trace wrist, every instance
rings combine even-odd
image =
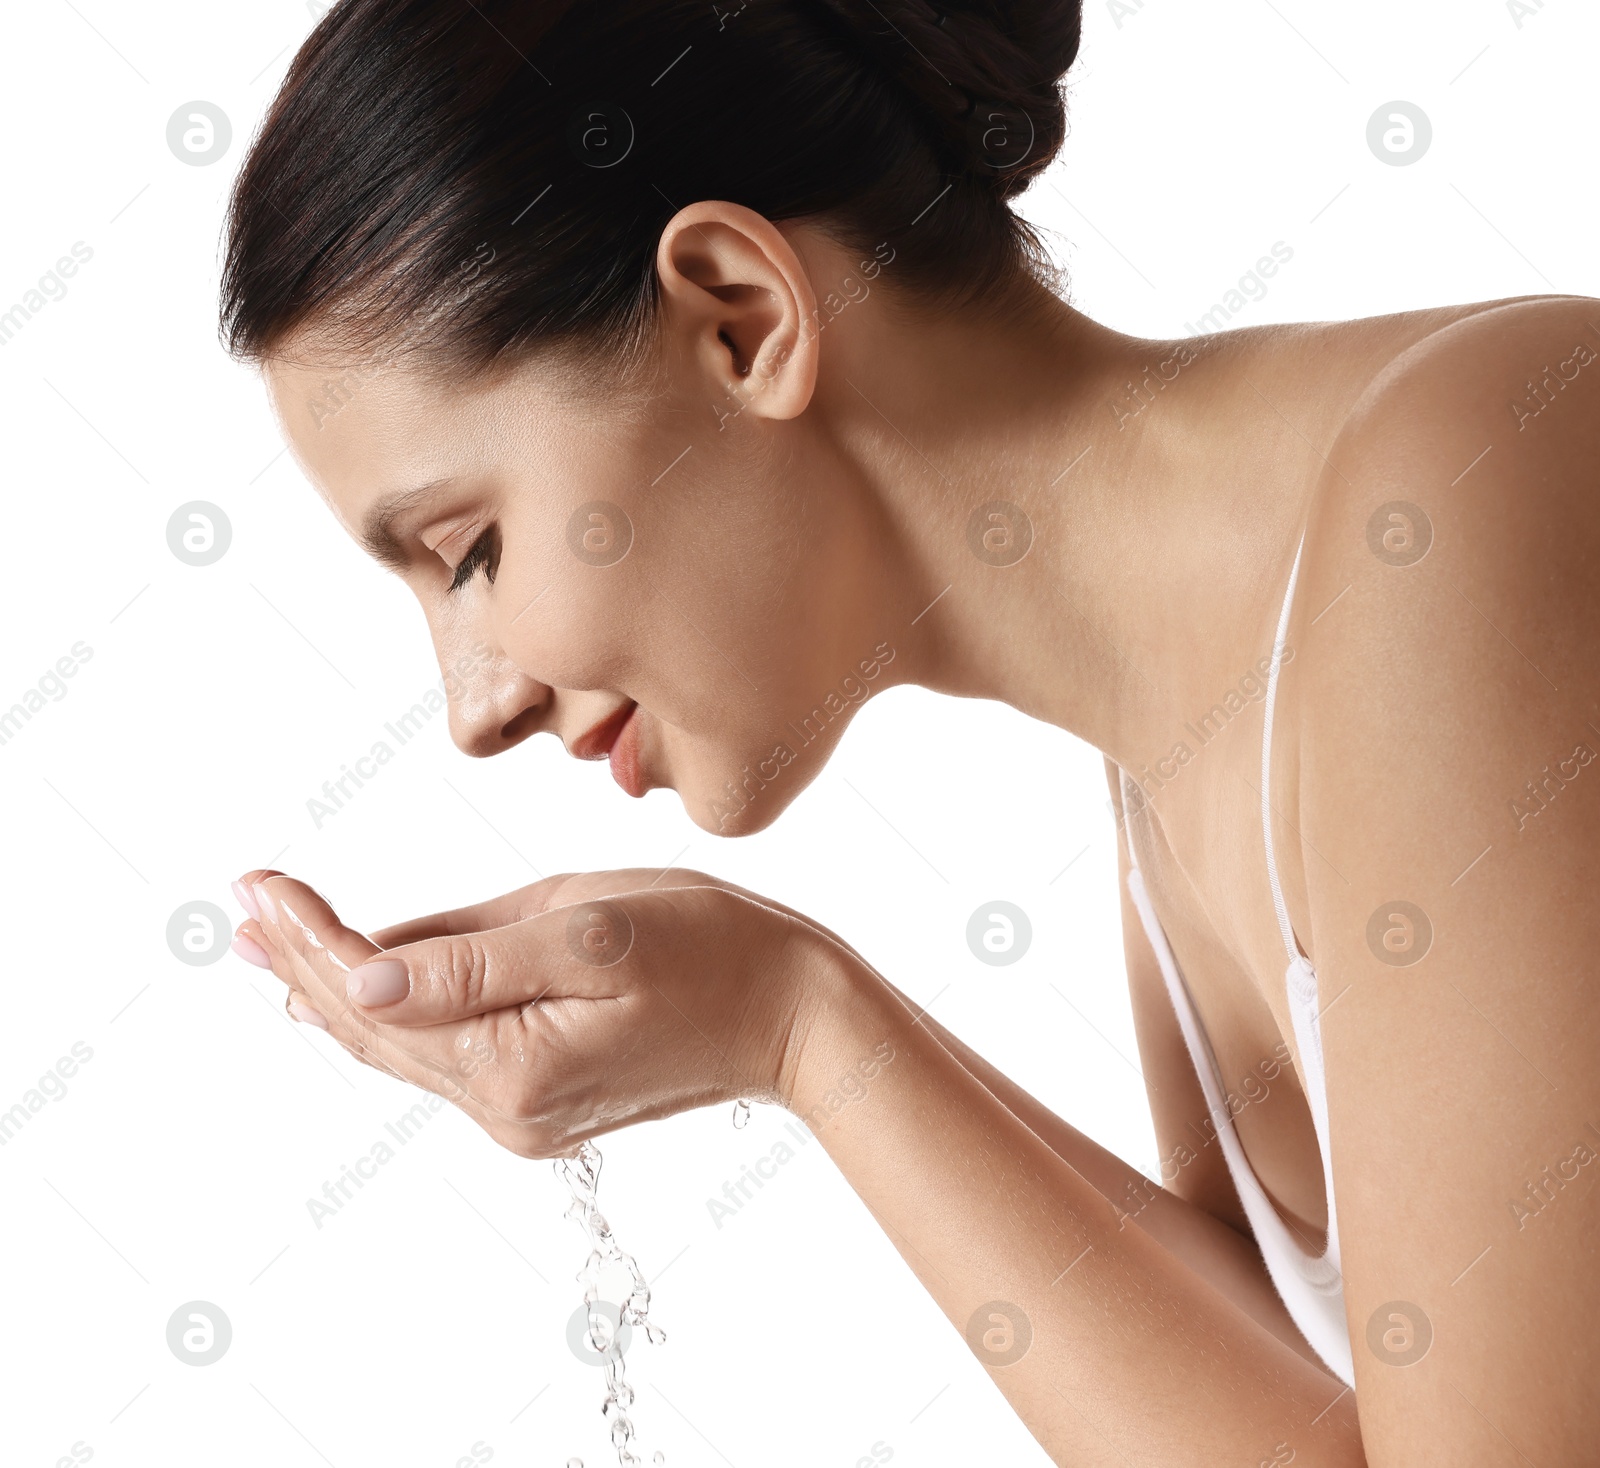
[[[778,1075],[778,1100],[814,1130],[859,1098],[905,1046],[906,1011],[875,972],[862,959],[828,935],[813,931],[802,940],[801,974]]]

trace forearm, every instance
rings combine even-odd
[[[1252,1240],[1212,1214],[1149,1180],[1136,1168],[1071,1125],[965,1044],[880,975],[880,979],[922,1028],[926,1030],[1001,1103],[1121,1211],[1121,1226],[1137,1225],[1305,1359],[1324,1369],[1285,1307]]]
[[[1032,1345],[1014,1364],[986,1365],[1024,1422],[1059,1463],[1257,1464],[1289,1443],[1297,1463],[1355,1468],[1363,1462],[1352,1400],[1328,1376],[1264,1328],[1143,1229],[1122,1227],[1117,1207],[984,1084],[860,961],[842,956],[819,962],[820,997],[810,1008],[787,1084],[791,1109],[804,1118],[952,1323],[963,1333],[986,1302],[1006,1302],[1030,1322]],[[854,1101],[837,1106],[838,1082],[876,1054],[876,1073]]]

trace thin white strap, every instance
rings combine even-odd
[[[1265,851],[1275,910],[1284,944],[1291,962],[1300,957],[1280,884],[1274,853],[1271,818],[1270,785],[1270,768],[1275,698],[1282,655],[1286,646],[1286,633],[1305,535],[1302,531],[1281,609],[1272,653],[1264,715],[1261,788],[1261,806]]]
[[[1131,831],[1128,825],[1125,796],[1126,787],[1132,780],[1118,764],[1117,772],[1118,809],[1129,857],[1131,870],[1138,871],[1139,867],[1134,843]]]
[[[1128,873],[1127,885],[1160,968],[1186,1044],[1194,1064],[1211,1120],[1239,1195],[1269,1269],[1286,1300],[1296,1287],[1293,1281],[1282,1282],[1286,1271],[1317,1295],[1339,1295],[1342,1283],[1337,1252],[1310,1255],[1287,1227],[1261,1185],[1237,1135],[1231,1107],[1214,1054],[1160,920],[1155,913],[1141,873],[1136,868]]]

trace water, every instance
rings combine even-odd
[[[651,1294],[647,1280],[632,1256],[621,1250],[595,1199],[603,1157],[593,1142],[583,1142],[575,1159],[554,1159],[555,1174],[568,1184],[571,1196],[566,1215],[581,1224],[592,1246],[588,1260],[576,1278],[585,1285],[583,1300],[589,1309],[588,1346],[606,1357],[603,1369],[606,1391],[601,1413],[609,1425],[612,1444],[617,1449],[619,1468],[642,1468],[643,1461],[631,1448],[636,1432],[627,1411],[634,1403],[634,1392],[626,1380],[622,1349],[614,1347],[611,1318],[598,1311],[600,1274],[609,1267],[625,1268],[633,1284],[615,1329],[619,1334],[622,1323],[642,1327],[651,1344],[664,1344],[667,1333],[648,1319]],[[751,1101],[741,1098],[735,1101],[732,1118],[735,1129],[744,1129],[751,1119]],[[666,1464],[665,1453],[658,1449],[651,1459],[656,1468]],[[570,1457],[565,1468],[585,1468],[582,1458]]]
[[[618,1323],[642,1328],[651,1344],[665,1343],[666,1333],[649,1319],[651,1292],[647,1281],[633,1257],[621,1249],[595,1200],[603,1158],[592,1142],[583,1142],[575,1158],[554,1160],[556,1175],[567,1182],[572,1196],[566,1214],[583,1228],[591,1246],[588,1261],[576,1277],[585,1286],[583,1298],[589,1310],[588,1344],[605,1358],[603,1369],[606,1392],[601,1411],[608,1425],[619,1468],[642,1468],[643,1460],[633,1449],[635,1429],[628,1411],[634,1404],[634,1393],[626,1378],[623,1351],[612,1342],[612,1321],[595,1307],[600,1302],[599,1279],[605,1269],[618,1266],[626,1270],[632,1283]],[[567,1468],[583,1468],[582,1459],[569,1459]],[[654,1463],[664,1464],[664,1454],[656,1452]]]

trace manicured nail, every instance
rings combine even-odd
[[[232,889],[238,901],[251,918],[260,921],[260,913],[254,896],[248,887],[241,881],[233,881]]]
[[[290,999],[287,1008],[290,1015],[299,1022],[306,1023],[325,1030],[329,1029],[327,1022],[320,1012],[297,999]]]
[[[410,985],[408,970],[402,962],[390,959],[369,961],[352,970],[347,980],[347,993],[350,998],[366,1007],[383,1007],[394,1003],[408,996]]]
[[[257,916],[257,921],[279,921],[276,906],[268,892],[264,881],[254,885],[253,891],[259,905]]]
[[[272,969],[271,961],[267,953],[255,942],[242,933],[235,936],[231,944],[232,951],[246,961],[263,969]]]

